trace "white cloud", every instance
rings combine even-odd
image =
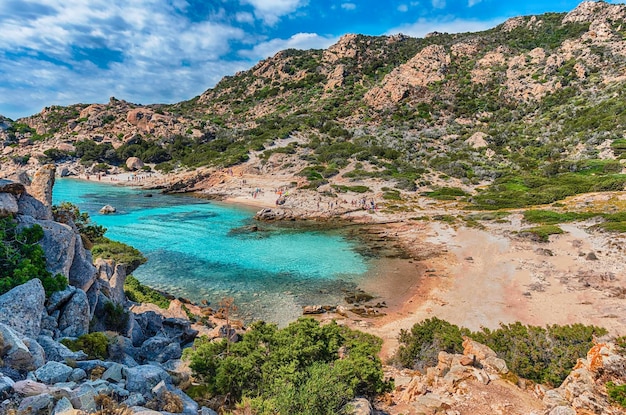
[[[130,1],[122,0],[65,0],[61,2],[54,0],[3,0],[9,8],[0,8],[0,71],[2,78],[0,85],[0,112],[12,118],[31,114],[48,105],[66,105],[78,102],[102,102],[112,95],[135,102],[173,102],[191,98],[217,82],[223,75],[250,67],[254,63],[250,61],[225,62],[223,57],[231,52],[231,42],[248,40],[246,32],[219,20],[214,14],[210,21],[192,22],[182,12],[187,6],[187,1],[139,0]]]
[[[404,13],[404,12],[408,12],[409,9],[407,5],[406,4],[402,4],[397,7],[397,10]]]
[[[387,31],[386,34],[390,35],[400,33],[415,37],[423,37],[427,34],[432,32],[457,33],[482,31],[496,26],[506,20],[506,18],[498,18],[484,21],[449,18],[448,19],[432,20],[420,18],[417,22],[400,26]]]
[[[287,15],[308,4],[308,0],[242,0],[242,2],[253,6],[255,16],[263,21],[267,24],[272,25],[276,24],[281,17]]]
[[[304,50],[311,49],[323,49],[337,42],[338,37],[326,37],[313,33],[298,33],[287,39],[273,39],[256,45],[253,49],[239,52],[240,56],[254,60],[263,59],[269,57],[282,50],[291,48]]]
[[[355,10],[357,6],[353,3],[342,3],[341,6],[342,9],[347,10]]]
[[[254,17],[251,13],[243,12],[237,12],[235,16],[237,22],[242,23],[253,23],[254,21]]]
[[[446,7],[446,0],[431,0],[432,7],[438,9],[442,9]]]
[[[468,0],[468,7],[472,7],[482,2],[482,0]]]

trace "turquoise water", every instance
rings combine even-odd
[[[205,299],[215,306],[223,297],[234,297],[241,317],[248,319],[254,318],[284,324],[298,317],[303,305],[341,303],[344,290],[353,289],[368,269],[367,261],[356,252],[357,245],[337,232],[288,229],[258,223],[262,229],[258,232],[241,232],[242,227],[253,224],[254,210],[206,201],[188,196],[161,195],[157,192],[71,179],[57,179],[54,189],[54,204],[66,201],[76,204],[83,211],[88,212],[94,222],[104,226],[108,229],[106,236],[136,247],[148,258],[148,262],[137,269],[134,274],[139,280],[155,288],[197,301]],[[116,207],[117,213],[104,216],[97,211],[106,203]]]

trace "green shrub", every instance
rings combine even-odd
[[[622,385],[617,385],[611,381],[606,384],[607,389],[607,393],[611,402],[615,403],[625,408],[626,408],[626,384]]]
[[[103,237],[107,230],[103,226],[94,224],[91,223],[89,215],[85,212],[81,212],[77,206],[68,202],[64,202],[58,205],[54,205],[52,209],[54,218],[56,221],[67,224],[73,223],[76,227],[81,235],[91,242]]]
[[[125,264],[127,267],[127,272],[130,273],[136,269],[139,266],[147,261],[147,260],[140,251],[133,247],[123,243],[111,240],[105,237],[101,237],[94,241],[92,252],[93,258],[113,259],[117,264]]]
[[[373,396],[389,389],[391,385],[383,380],[382,364],[377,355],[382,343],[379,338],[338,325],[333,322],[322,326],[316,320],[303,318],[283,329],[261,322],[254,323],[249,331],[244,334],[242,340],[227,347],[227,340],[215,343],[203,338],[196,340],[194,349],[189,352],[190,365],[195,374],[213,395],[230,396],[236,403],[245,400],[258,414],[336,414],[346,404],[356,396]]]
[[[561,213],[545,210],[529,210],[524,212],[524,220],[531,223],[552,224],[556,224],[584,220],[596,216],[594,213],[583,213],[569,212]]]
[[[104,324],[107,330],[114,331],[119,333],[123,333],[126,329],[128,324],[129,318],[129,313],[125,311],[122,305],[107,301],[104,305],[104,314],[103,318]]]
[[[46,258],[43,249],[38,243],[44,236],[43,228],[36,224],[29,228],[17,229],[17,224],[12,217],[0,218],[0,295],[5,293],[11,289],[34,278],[40,279],[48,297],[53,292],[63,290],[67,285],[67,280],[62,274],[52,275],[46,268]]]
[[[413,326],[410,331],[401,330],[398,340],[400,344],[393,361],[404,367],[421,370],[433,366],[437,365],[437,358],[440,351],[445,351],[449,353],[460,353],[463,351],[462,342],[462,335],[467,334],[457,326],[443,320],[433,317]]]
[[[129,300],[142,303],[152,303],[164,309],[169,309],[170,301],[164,295],[149,287],[140,283],[134,276],[128,274],[124,286],[125,293]]]
[[[109,341],[106,335],[100,331],[79,336],[76,340],[68,339],[62,339],[60,342],[73,351],[79,351],[81,350],[87,354],[89,359],[108,359],[108,347]]]
[[[468,194],[460,188],[452,187],[442,187],[429,192],[425,192],[423,195],[439,200],[455,200],[459,197],[467,196]]]
[[[561,326],[557,325],[542,327],[524,325],[518,322],[507,325],[502,324],[497,330],[483,329],[475,333],[442,320],[433,318],[414,325],[410,332],[402,330],[399,337],[400,345],[394,358],[395,362],[405,367],[420,369],[437,364],[437,353],[442,350],[452,353],[462,352],[462,336],[465,335],[488,346],[496,352],[499,357],[505,360],[509,369],[519,376],[537,382],[555,386],[562,383],[576,363],[577,359],[584,357],[593,345],[593,337],[603,335],[608,332],[600,327],[578,324]]]
[[[555,225],[542,225],[540,226],[523,229],[520,232],[521,235],[530,235],[537,240],[541,242],[548,242],[550,235],[561,234],[565,233],[561,228]]]

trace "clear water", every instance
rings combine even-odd
[[[215,306],[223,297],[234,297],[241,317],[248,319],[259,319],[284,324],[300,316],[303,305],[341,303],[344,291],[354,288],[368,269],[368,261],[356,252],[356,244],[336,232],[278,228],[263,224],[260,232],[241,232],[241,228],[253,223],[254,210],[206,201],[188,196],[163,195],[158,192],[71,179],[57,179],[54,189],[54,203],[71,202],[90,215],[93,221],[108,228],[106,236],[136,247],[149,259],[133,273],[139,280],[150,286],[196,301],[205,299]],[[101,215],[98,210],[107,203],[117,208],[117,214]]]

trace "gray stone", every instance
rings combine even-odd
[[[45,293],[41,281],[36,278],[27,282],[12,289],[0,297],[0,323],[3,323],[10,327],[18,333],[23,335],[33,337],[38,335],[41,327],[41,318],[44,309]]]
[[[145,405],[146,401],[143,395],[139,393],[131,393],[128,398],[125,399],[122,403],[128,406],[129,407]]]
[[[199,415],[219,415],[215,411],[209,408],[202,406],[199,411]]]
[[[348,404],[351,410],[349,413],[352,415],[373,415],[373,408],[371,404],[367,399],[361,398],[356,398]]]
[[[18,213],[19,209],[17,200],[15,196],[11,194],[7,193],[0,193],[0,217],[12,216]]]
[[[502,359],[495,357],[490,356],[485,359],[482,364],[493,373],[501,374],[505,374],[509,372],[506,362]]]
[[[60,274],[69,279],[70,271],[75,254],[76,238],[81,239],[69,225],[49,220],[36,220],[28,216],[19,216],[20,226],[27,227],[37,224],[41,226],[44,232],[44,237],[39,243],[43,248],[46,258],[46,269],[54,275]]]
[[[1,374],[0,375],[0,399],[4,399],[4,394],[12,389],[15,383],[12,379],[8,377]]]
[[[49,414],[53,407],[54,403],[54,398],[50,394],[44,393],[43,394],[32,396],[27,397],[22,400],[18,408],[17,413],[19,415],[45,415]]]
[[[114,213],[116,212],[116,208],[110,205],[105,205],[98,211],[102,214],[109,214]]]
[[[60,310],[69,300],[72,296],[76,290],[76,288],[70,285],[61,291],[57,291],[51,294],[46,303],[46,309],[49,314],[56,310]]]
[[[56,404],[52,412],[52,415],[68,415],[73,414],[74,409],[69,399],[65,397],[62,397]]]
[[[97,408],[94,397],[98,396],[96,390],[90,385],[85,383],[81,385],[78,389],[72,391],[70,395],[70,401],[74,408],[82,410],[86,412],[95,412]]]
[[[545,392],[543,399],[543,403],[549,408],[553,408],[559,406],[567,406],[568,404],[567,400],[560,394],[558,390],[554,389],[553,390],[549,390]]]
[[[35,371],[35,377],[42,382],[50,385],[62,382],[66,382],[74,369],[62,363],[54,361],[50,361]]]
[[[137,392],[148,396],[150,392],[159,382],[164,381],[168,384],[171,384],[171,379],[168,373],[161,368],[153,365],[142,365],[132,368],[125,368],[123,372],[126,379],[126,390],[132,393]]]
[[[5,354],[3,358],[5,365],[10,368],[18,370],[30,370],[34,369],[34,360],[28,348],[16,332],[10,327],[4,324],[0,323],[0,335],[2,336],[4,344]]]
[[[171,339],[176,341],[182,345],[188,343],[193,342],[198,333],[198,331],[191,328],[191,323],[188,319],[174,318],[168,318],[163,320],[162,325],[162,329],[166,336]]]
[[[68,277],[70,284],[87,292],[96,279],[97,275],[96,269],[93,264],[92,257],[90,251],[85,250],[81,238],[77,237],[74,242],[76,247],[74,249],[75,253]]]
[[[114,363],[112,362],[104,361],[97,359],[93,360],[88,360],[80,361],[75,363],[75,366],[84,370],[89,373],[90,372],[97,367],[101,367],[105,368],[105,370],[112,366]]]
[[[60,317],[58,321],[58,327],[61,332],[61,335],[67,337],[78,337],[89,332],[90,313],[88,299],[86,294],[82,289],[77,289],[69,300],[67,304],[63,309]]]
[[[101,379],[112,382],[119,383],[123,378],[123,373],[122,375],[123,367],[121,364],[114,363],[102,374]]]
[[[177,359],[181,357],[182,351],[179,344],[166,337],[157,336],[146,340],[142,346],[140,352],[140,357],[148,361],[154,361],[160,363],[162,363],[172,359]]]
[[[549,415],[576,415],[576,411],[572,408],[568,406],[558,406],[554,408],[549,412]]]
[[[68,359],[77,361],[86,359],[87,355],[82,351],[73,352],[62,344],[47,336],[37,336],[37,342],[41,345],[45,352],[47,360],[51,361],[64,362]]]
[[[25,380],[17,381],[13,386],[13,390],[18,393],[24,396],[34,396],[42,394],[51,392],[51,387],[42,383],[33,380],[27,379]]]
[[[87,376],[86,371],[80,368],[74,368],[68,379],[69,380],[74,382],[78,382],[86,378]]]
[[[199,407],[198,403],[196,402],[183,392],[179,389],[175,388],[170,385],[168,388],[170,391],[180,397],[183,403],[183,414],[188,415],[197,415]]]
[[[24,343],[28,348],[33,360],[33,366],[36,368],[43,366],[46,362],[45,352],[41,345],[35,340],[31,338],[23,338]]]
[[[24,216],[31,217],[36,220],[48,220],[52,219],[48,215],[48,209],[38,200],[29,194],[25,193],[18,200],[18,205],[19,213]]]
[[[42,202],[50,211],[49,217],[52,218],[52,214],[51,210],[52,204],[52,192],[54,184],[56,168],[54,164],[48,164],[41,167],[33,176],[32,182],[28,190],[29,193],[38,200]]]

